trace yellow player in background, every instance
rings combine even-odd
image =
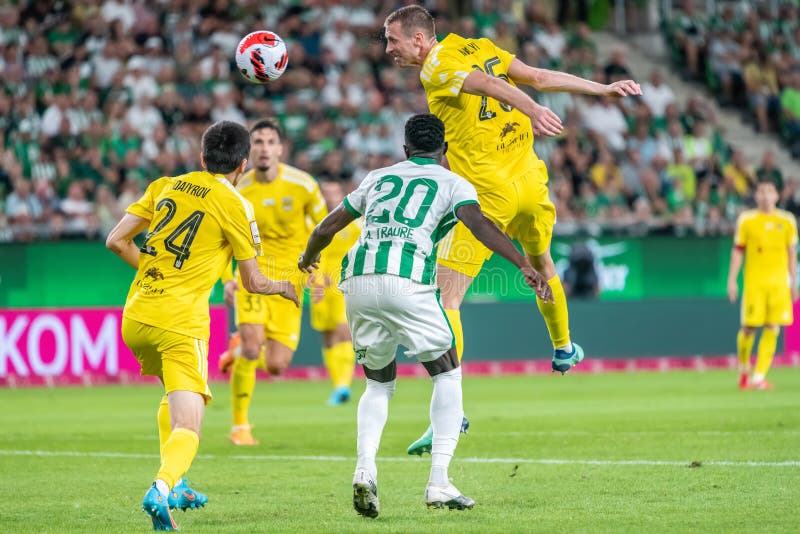
[[[310,280],[311,294],[311,326],[322,334],[322,354],[324,363],[329,373],[334,389],[328,401],[331,406],[343,404],[350,399],[350,387],[354,371],[355,357],[346,315],[344,297],[338,286],[340,280],[342,259],[358,239],[361,232],[361,220],[355,220],[336,235],[321,256],[318,270],[313,273]],[[345,195],[343,183],[335,181],[325,181],[320,183],[320,190],[330,211],[341,203]]]
[[[765,379],[775,353],[781,326],[791,325],[793,321],[793,303],[798,297],[797,277],[797,229],[795,217],[791,213],[775,208],[780,195],[773,180],[765,179],[758,182],[755,194],[756,208],[742,213],[737,222],[728,280],[728,296],[732,303],[736,301],[738,294],[738,274],[744,261],[744,271],[741,307],[741,327],[737,336],[737,350],[740,376],[739,389],[753,389],[768,390],[772,387]],[[757,353],[757,361],[750,381],[750,360],[756,330],[762,327]]]
[[[485,38],[475,40],[450,33],[441,42],[437,41],[433,16],[421,6],[409,5],[392,12],[385,20],[386,51],[400,67],[421,67],[420,77],[431,112],[444,122],[449,146],[447,157],[450,168],[475,186],[482,209],[486,216],[509,236],[519,241],[534,268],[547,280],[554,298],[553,304],[537,299],[538,308],[546,323],[553,346],[552,369],[563,374],[584,358],[583,348],[571,342],[566,297],[550,253],[550,244],[556,217],[555,208],[549,198],[547,168],[533,151],[534,135],[557,135],[563,128],[560,119],[551,110],[538,104],[516,86],[525,84],[541,91],[559,91],[617,97],[642,94],[638,83],[628,80],[605,85],[561,72],[531,67]],[[458,354],[460,359],[464,348],[460,306],[471,283],[492,253],[460,222],[438,245],[437,283],[441,290],[441,300],[455,335]],[[431,428],[408,448],[409,454],[420,454],[431,450]]]
[[[278,277],[292,281],[298,295],[302,295],[306,280],[296,265],[297,259],[304,249],[311,228],[325,217],[327,210],[316,180],[305,172],[280,162],[283,151],[283,132],[275,119],[264,119],[254,124],[250,131],[251,141],[250,158],[253,168],[244,175],[238,186],[240,194],[253,204],[257,224],[263,243],[264,255],[258,258],[259,266],[268,276]],[[252,294],[245,289],[241,275],[232,279],[229,269],[225,285],[225,301],[229,306],[235,303],[237,328],[241,341],[240,350],[230,350],[220,358],[220,369],[224,372],[231,368],[231,385],[233,422],[230,438],[235,445],[257,445],[258,441],[253,437],[249,420],[249,409],[256,382],[256,371],[262,351],[267,372],[275,376],[281,375],[289,365],[299,342],[302,313],[302,307],[293,307],[280,298]]]
[[[207,380],[209,328],[209,298],[212,287],[232,257],[237,258],[246,288],[254,293],[277,295],[294,308],[298,304],[294,286],[288,282],[277,282],[264,278],[255,258],[260,251],[260,240],[252,207],[233,187],[246,168],[250,143],[248,131],[240,125],[229,121],[220,121],[205,131],[201,142],[203,170],[175,177],[163,177],[151,183],[141,199],[128,207],[127,212],[108,236],[106,246],[137,270],[123,310],[122,333],[124,341],[141,364],[141,375],[158,376],[165,389],[157,414],[161,459],[161,466],[143,500],[143,509],[151,518],[155,530],[177,530],[169,508],[186,509],[205,505],[208,497],[193,490],[183,478],[198,451],[200,430],[206,404],[212,399]],[[140,249],[132,240],[144,230],[148,231]]]

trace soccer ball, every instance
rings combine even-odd
[[[288,53],[284,41],[275,33],[268,31],[257,31],[249,34],[242,39],[236,48],[236,63],[242,75],[248,80],[255,83],[265,83],[278,79],[284,72],[288,64]]]

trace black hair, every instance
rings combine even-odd
[[[216,174],[228,174],[236,170],[249,155],[250,149],[250,135],[244,126],[232,121],[223,120],[215,123],[204,132],[201,142],[201,149],[207,171]]]
[[[779,193],[781,192],[781,188],[777,180],[775,180],[772,176],[768,175],[762,175],[757,177],[757,181],[756,185],[767,184],[772,184]]]
[[[250,134],[252,134],[259,130],[264,129],[271,129],[275,131],[278,135],[280,140],[283,141],[284,139],[284,132],[277,119],[270,117],[268,118],[261,119],[255,123],[253,125],[250,129]]]
[[[432,114],[418,114],[409,118],[405,125],[405,144],[410,153],[432,153],[443,149],[445,141],[445,127],[443,122],[439,118]]]

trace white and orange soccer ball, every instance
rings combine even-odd
[[[255,83],[266,83],[278,79],[284,72],[288,64],[288,52],[284,42],[276,33],[269,31],[257,31],[249,34],[240,41],[236,50],[236,63],[241,74],[248,80]]]

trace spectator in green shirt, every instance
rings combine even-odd
[[[790,137],[792,141],[800,140],[800,72],[794,72],[790,78],[790,85],[784,88],[781,94],[781,105],[782,111]]]

